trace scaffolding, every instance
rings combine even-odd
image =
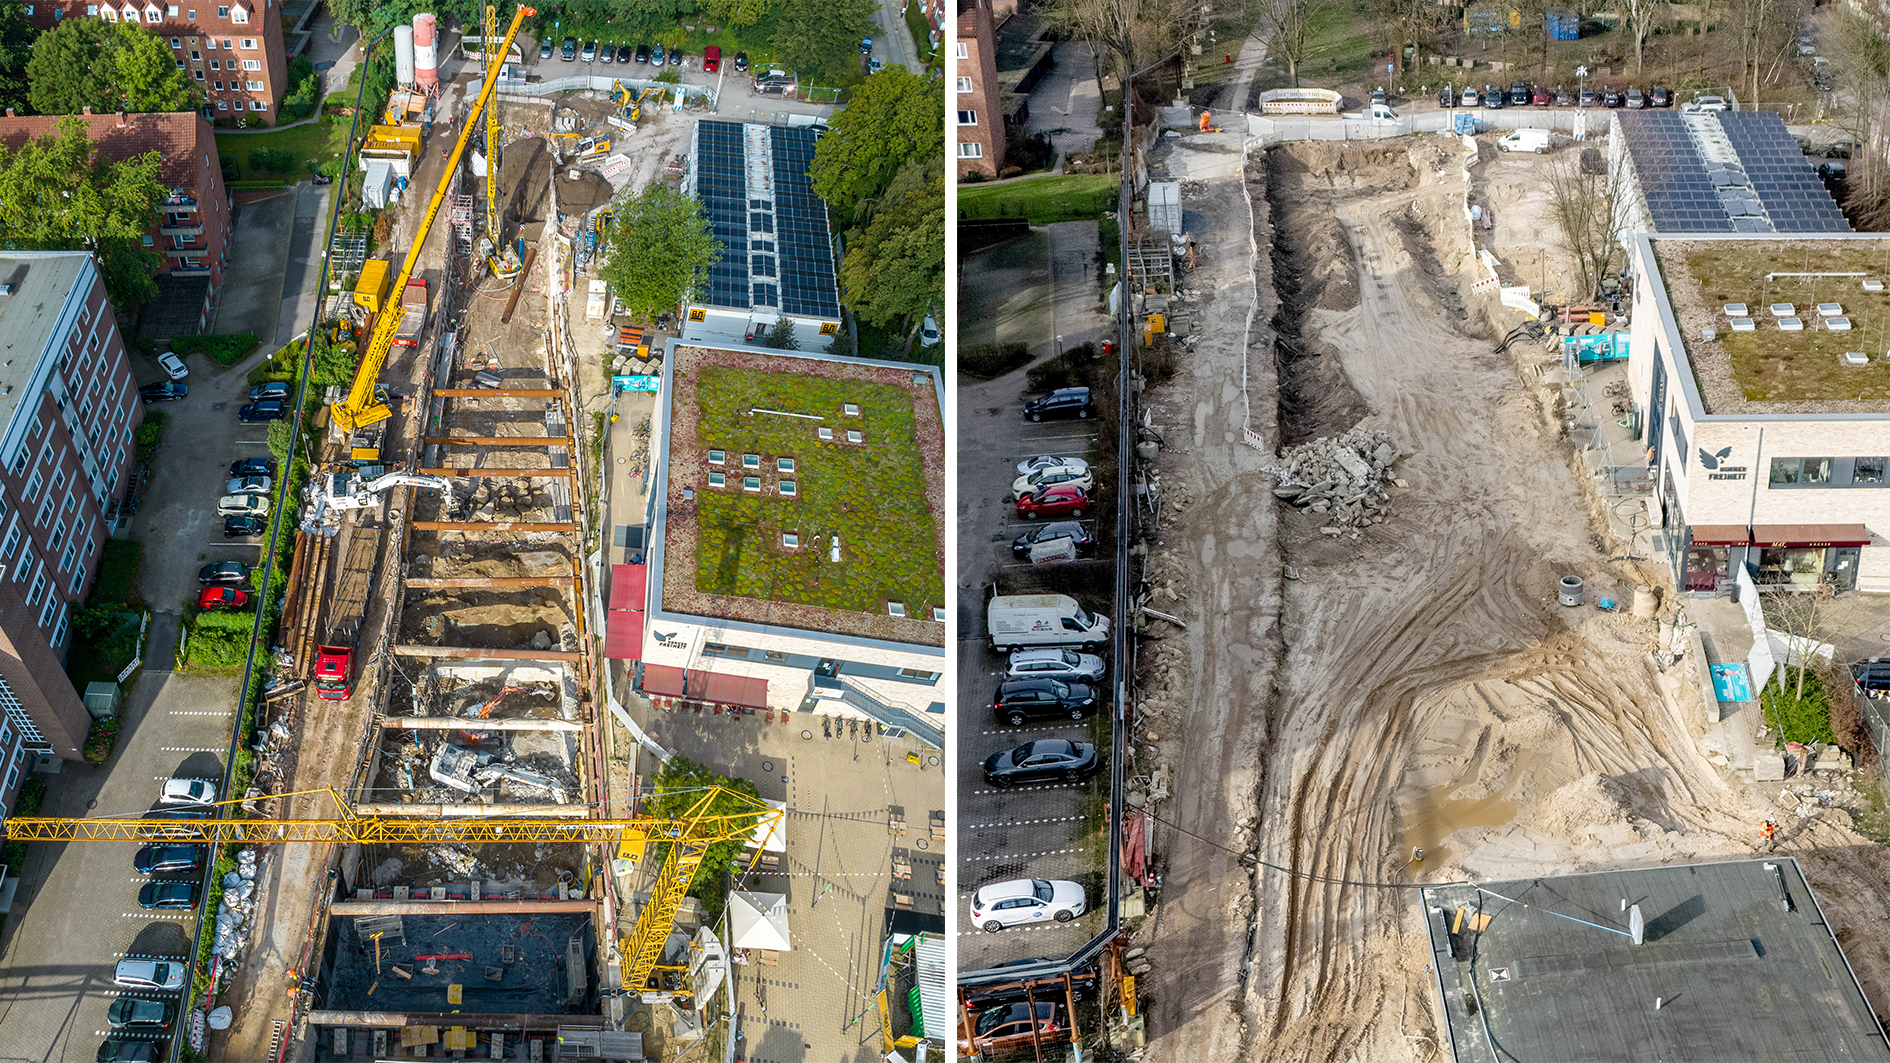
[[[368,239],[366,232],[338,232],[333,237],[329,251],[331,275],[359,272],[367,259]]]
[[[450,219],[455,236],[455,259],[471,261],[474,253],[474,233],[473,226],[474,196],[457,194],[452,197]]]

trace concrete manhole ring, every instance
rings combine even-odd
[[[627,459],[624,457],[619,457],[616,459],[616,463],[623,464],[627,463]]]
[[[921,838],[916,840],[916,844],[918,848],[923,849],[929,848],[929,840],[927,839]]]
[[[927,757],[927,761],[930,766],[938,766],[940,762],[939,757],[935,755]]]
[[[89,800],[86,807],[89,810],[95,809],[98,804],[97,799]]]
[[[763,761],[762,768],[765,773],[772,773],[774,770],[774,764],[770,761]]]
[[[801,733],[801,737],[805,740],[811,740],[812,736],[811,730],[804,729]]]

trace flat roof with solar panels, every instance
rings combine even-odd
[[[1696,113],[1649,110],[1615,112],[1611,119],[1631,168],[1648,229],[1656,232],[1845,233],[1853,230],[1808,159],[1776,113],[1715,111]]]
[[[697,122],[691,172],[694,193],[705,208],[715,236],[724,246],[723,256],[710,268],[706,291],[700,292],[694,304],[729,310],[775,312],[797,318],[839,318],[839,294],[826,205],[813,191],[809,171],[817,140],[813,128],[704,120]]]
[[[1420,891],[1451,1059],[1464,1063],[1512,1060],[1604,1061],[1647,1060],[1890,1061],[1890,1046],[1800,867],[1789,856],[1769,858],[1426,887]]]

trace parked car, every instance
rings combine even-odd
[[[1847,168],[1845,163],[1841,161],[1824,161],[1817,166],[1818,176],[1826,182],[1844,181],[1847,176]]]
[[[746,72],[749,68],[749,60],[744,50],[737,53],[734,59],[734,70],[737,72]]]
[[[553,52],[553,45],[549,38],[541,40],[538,55],[541,60],[545,60],[550,58]]]
[[[864,55],[870,55],[874,46],[872,37],[863,37],[860,43],[860,52]]]
[[[204,806],[177,806],[173,807],[161,807],[145,813],[142,818],[148,820],[198,820],[212,817],[215,809]],[[182,825],[174,826],[151,825],[138,828],[138,837],[149,839],[172,838],[184,838],[191,836],[191,828]]]
[[[1031,546],[1036,543],[1065,537],[1070,538],[1079,556],[1089,553],[1093,549],[1095,542],[1094,537],[1074,521],[1055,521],[1030,529],[1014,539],[1012,547],[1015,556],[1021,558],[1028,557]]]
[[[1621,92],[1610,85],[1602,90],[1601,97],[1601,103],[1604,108],[1615,109],[1622,107],[1624,100]]]
[[[1048,455],[1036,455],[1019,462],[1016,468],[1018,475],[1026,475],[1039,469],[1056,466],[1070,466],[1088,469],[1087,462],[1082,458]]]
[[[1593,88],[1584,86],[1580,90],[1578,97],[1578,106],[1582,108],[1594,107],[1596,100],[1596,93]]]
[[[1628,109],[1638,110],[1647,107],[1647,97],[1639,87],[1630,87],[1625,94],[1624,106]]]
[[[1437,99],[1440,108],[1449,109],[1456,105],[1456,93],[1453,85],[1445,84],[1439,90]]]
[[[619,45],[616,49],[616,63],[623,65],[629,65],[633,62],[634,56],[632,47],[627,43]]]
[[[206,585],[223,584],[239,584],[246,581],[250,570],[248,565],[239,561],[211,562],[201,568],[198,575],[199,582]]]
[[[577,42],[575,38],[567,37],[562,40],[561,56],[562,60],[567,62],[572,61],[576,58],[577,52]]]
[[[1057,388],[1045,396],[1027,401],[1024,406],[1024,414],[1030,421],[1040,421],[1048,417],[1070,417],[1087,418],[1092,410],[1090,389],[1086,387]]]
[[[185,844],[154,844],[141,847],[134,857],[134,869],[141,874],[147,874],[194,871],[202,866],[203,850],[201,846]]]
[[[239,420],[244,423],[256,423],[287,418],[286,404],[280,400],[261,400],[244,405],[239,411]]]
[[[223,492],[228,495],[248,494],[269,495],[272,485],[272,479],[267,476],[244,476],[228,480]]]
[[[1538,85],[1531,88],[1531,103],[1536,106],[1550,106],[1553,101],[1552,91],[1545,86]]]
[[[1527,83],[1518,80],[1510,86],[1507,102],[1512,106],[1528,106],[1531,102],[1531,92]]]
[[[1495,110],[1502,109],[1506,106],[1507,100],[1506,94],[1499,86],[1487,85],[1483,88],[1482,97],[1483,105],[1486,110]]]
[[[935,346],[941,341],[942,335],[936,319],[930,315],[923,317],[919,338],[921,346],[928,347]]]
[[[1051,781],[1078,782],[1099,769],[1100,762],[1093,744],[1056,739],[1041,739],[993,754],[984,761],[983,769],[986,782],[997,787]]]
[[[597,47],[597,40],[591,40],[584,43],[581,55],[581,60],[586,63],[590,63],[594,61],[596,57]]]
[[[160,803],[167,805],[201,805],[214,804],[216,797],[216,786],[213,782],[203,779],[171,778],[162,783],[160,794]]]
[[[868,59],[868,70],[869,74],[876,74],[883,71],[884,67],[883,61],[878,56],[873,56]]]
[[[1030,719],[1057,718],[1084,720],[1095,711],[1096,700],[1094,690],[1086,684],[1066,682],[1049,678],[1020,678],[1002,680],[993,700],[994,714],[999,720],[1012,726],[1021,726]]]
[[[665,64],[667,58],[664,45],[660,43],[655,44],[651,53],[650,60],[652,65],[660,66]]]
[[[272,476],[276,467],[273,459],[269,458],[252,457],[240,459],[232,462],[229,468],[229,476],[234,477],[259,476]]]
[[[178,381],[164,381],[142,386],[139,392],[141,400],[147,403],[177,400],[186,397],[189,392],[188,385]]]
[[[219,609],[240,610],[247,606],[248,595],[245,590],[224,586],[212,586],[201,591],[197,603],[200,609],[207,611]]]
[[[1575,105],[1576,99],[1574,92],[1559,86],[1554,91],[1554,105],[1558,107],[1571,107]]]
[[[614,63],[615,59],[616,47],[615,42],[604,42],[599,49],[598,59],[600,63],[607,64]]]
[[[1824,153],[1827,158],[1848,160],[1852,158],[1855,146],[1853,142],[1848,140],[1838,140],[1832,142],[1825,148]]]
[[[1045,517],[1065,517],[1080,518],[1089,507],[1090,501],[1087,491],[1080,487],[1068,484],[1057,484],[1048,486],[1019,497],[1015,505],[1017,516],[1027,520],[1033,520]]]
[[[990,1006],[979,1011],[975,1027],[976,1042],[990,1053],[1021,1051],[1026,1054],[1038,1044],[1061,1044],[1069,1037],[1069,1023],[1062,1021],[1057,1005],[1051,1001],[1024,1001]]]
[[[259,517],[266,516],[269,506],[267,498],[254,495],[233,495],[220,498],[217,510],[218,515],[227,517],[234,516],[252,516]]]
[[[108,1009],[107,1017],[109,1025],[116,1029],[131,1029],[154,1032],[169,1028],[173,1018],[173,1008],[168,1003],[121,996]]]
[[[182,380],[188,376],[188,371],[181,357],[171,350],[167,350],[157,355],[157,361],[159,365],[173,381]]]
[[[142,909],[195,909],[197,897],[197,883],[188,881],[159,880],[146,883],[139,891],[138,901]]]
[[[718,72],[720,68],[721,52],[719,46],[711,45],[705,47],[703,61],[703,70],[707,73]]]
[[[168,1044],[163,1042],[124,1040],[114,1038],[102,1042],[96,1054],[96,1063],[147,1063],[164,1058],[168,1055]]]
[[[1479,90],[1473,86],[1466,86],[1462,91],[1459,102],[1462,107],[1471,108],[1479,106],[1480,100]]]
[[[685,56],[683,49],[679,46],[671,50],[669,54],[669,61],[670,65],[679,67],[683,64]]]
[[[252,402],[260,400],[287,400],[292,392],[292,383],[284,381],[271,381],[252,387],[249,391],[249,398]]]
[[[267,520],[257,516],[228,516],[225,521],[224,532],[226,538],[252,538],[264,535],[268,529]]]
[[[184,981],[184,965],[175,961],[138,959],[122,959],[115,967],[114,984],[124,988],[170,990],[180,989]]]
[[[1010,655],[1007,668],[1007,676],[1015,678],[1043,677],[1090,682],[1100,679],[1106,670],[1105,662],[1100,656],[1078,652],[1067,648],[1036,648],[1013,651]]]
[[[1661,108],[1670,107],[1673,101],[1672,91],[1667,86],[1655,85],[1649,90],[1648,97],[1649,106]]]
[[[1072,484],[1087,490],[1093,486],[1092,472],[1087,465],[1079,466],[1054,466],[1041,468],[1016,478],[1011,485],[1011,495],[1016,498],[1033,493],[1040,488],[1058,484]]]
[[[649,63],[651,56],[651,49],[649,45],[641,43],[637,45],[635,52],[635,62],[639,64],[645,64]]]
[[[970,911],[972,923],[988,932],[995,932],[1007,927],[1052,921],[1067,922],[1086,911],[1086,896],[1081,885],[1075,882],[1037,879],[1020,879],[986,885],[975,892],[971,900]]]
[[[1702,113],[1716,111],[1727,111],[1731,108],[1723,97],[1708,95],[1702,95],[1683,105],[1682,110],[1691,113]]]

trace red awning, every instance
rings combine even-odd
[[[767,699],[768,685],[766,679],[738,676],[690,669],[686,679],[684,697],[689,700],[761,709],[769,708]]]
[[[1739,525],[1695,525],[1690,528],[1692,544],[1702,546],[1743,546],[1748,544],[1751,540],[1746,527]]]
[[[685,670],[678,667],[645,663],[642,669],[641,693],[653,696],[678,697],[683,695],[685,688]]]
[[[1865,546],[1870,544],[1872,538],[1863,524],[1840,525],[1754,525],[1751,542],[1762,547],[1802,547]]]
[[[608,659],[631,660],[640,659],[645,617],[645,596],[648,574],[647,565],[613,565],[609,610],[607,614],[605,655]]]
[[[639,564],[620,564],[612,566],[611,588],[608,609],[613,610],[644,609],[646,596],[648,573],[647,566]]]

